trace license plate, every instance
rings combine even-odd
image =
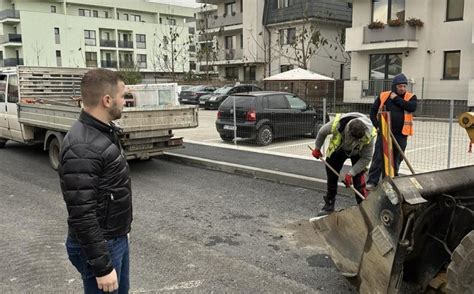
[[[235,130],[235,126],[231,125],[225,125],[224,124],[223,129],[228,130]]]
[[[217,97],[212,97],[208,100],[212,101],[216,101],[217,99]]]
[[[205,101],[200,101],[200,104],[205,104]]]
[[[188,101],[188,99],[181,99],[181,101]]]
[[[135,144],[128,146],[128,150],[131,151],[144,150],[153,148],[153,143],[147,143],[143,144]]]

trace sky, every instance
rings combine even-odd
[[[155,2],[167,4],[172,4],[181,6],[194,7],[199,7],[200,4],[197,4],[195,0],[152,0],[150,1]]]

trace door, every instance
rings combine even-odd
[[[264,102],[265,116],[271,121],[273,125],[274,137],[284,137],[290,135],[290,118],[288,114],[289,108],[288,103],[286,99],[283,95],[278,94],[265,97]]]
[[[18,120],[18,107],[17,103],[19,102],[19,96],[18,77],[16,74],[8,75],[7,90],[6,113],[7,115],[8,125],[11,138],[18,141],[23,141],[23,137],[22,133],[21,126]]]
[[[291,131],[293,135],[301,135],[309,133],[313,130],[314,124],[314,111],[307,109],[306,103],[295,95],[285,95],[286,99],[287,99],[290,106],[291,127]]]

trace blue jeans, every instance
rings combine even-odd
[[[106,241],[109,250],[113,265],[117,274],[119,287],[117,291],[111,292],[117,294],[128,293],[129,287],[129,248],[127,236],[124,236]],[[104,293],[103,291],[98,289],[96,278],[89,268],[87,262],[87,260],[81,249],[80,244],[76,241],[68,237],[66,241],[66,247],[69,259],[79,272],[81,275],[83,282],[85,294],[100,294]]]

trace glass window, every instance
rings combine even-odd
[[[296,30],[295,28],[291,28],[287,30],[287,44],[291,44],[295,42],[296,36]]]
[[[104,11],[104,18],[109,18],[109,12],[108,11]]]
[[[56,27],[54,28],[55,44],[60,44],[60,29]]]
[[[226,15],[230,15],[234,13],[235,13],[236,9],[236,7],[235,9],[236,3],[234,2],[230,3],[226,3],[225,6],[225,13]]]
[[[405,20],[405,0],[391,0],[390,19],[393,20],[397,19],[404,20]]]
[[[56,10],[56,6],[53,5],[50,7],[51,11],[50,9],[51,13],[56,13],[57,11]]]
[[[225,39],[225,49],[234,49],[233,42],[233,36],[226,36]]]
[[[176,19],[170,18],[168,18],[167,21],[168,25],[176,25]]]
[[[56,50],[56,58],[57,66],[60,67],[62,66],[61,52],[60,50]]]
[[[405,4],[406,0],[372,0],[372,21],[377,21],[386,22],[390,20],[398,19],[403,20],[405,19]]]
[[[4,103],[5,102],[5,98],[6,82],[6,76],[0,76],[0,103]]]
[[[124,15],[124,19],[128,21],[129,19],[129,15],[126,13],[122,14]]]
[[[133,18],[134,16],[134,21],[137,22],[141,22],[141,16],[139,15],[134,15]]]
[[[147,68],[147,58],[146,54],[137,54],[137,66],[140,68]]]
[[[447,51],[445,52],[444,53],[444,66],[443,79],[459,79],[460,69],[460,51]]]
[[[464,4],[464,0],[447,0],[447,14],[446,19],[447,21],[462,20],[463,18]]]
[[[97,53],[95,52],[85,52],[86,66],[87,67],[97,67]]]
[[[145,49],[146,47],[146,35],[144,34],[137,34],[136,37],[137,48],[141,49]]]
[[[369,73],[370,80],[381,79],[393,79],[394,76],[401,73],[402,67],[402,54],[376,54],[374,55],[370,55],[370,75]]]
[[[95,46],[96,45],[96,41],[95,32],[94,30],[86,30],[84,31],[85,39],[85,45],[91,46]]]
[[[288,103],[286,99],[283,95],[274,95],[266,97],[266,104],[264,100],[264,107],[268,109],[288,109]]]
[[[293,0],[276,0],[277,2],[277,7],[278,9],[283,8],[289,7],[289,6],[293,4]]]
[[[304,101],[297,97],[293,95],[285,95],[285,96],[287,99],[291,109],[306,109],[306,104]]]
[[[236,107],[242,108],[246,108],[247,109],[251,107],[254,107],[255,103],[255,97],[253,96],[229,96],[221,105],[225,107],[233,107],[234,99]]]
[[[98,15],[98,11],[96,10],[91,11],[93,12],[93,17],[96,17],[97,19]]]
[[[15,75],[10,75],[8,79],[8,91],[7,102],[12,103],[17,103],[19,99],[18,98],[18,77]]]
[[[280,65],[280,73],[282,73],[290,70],[291,68],[291,66],[289,65]]]

